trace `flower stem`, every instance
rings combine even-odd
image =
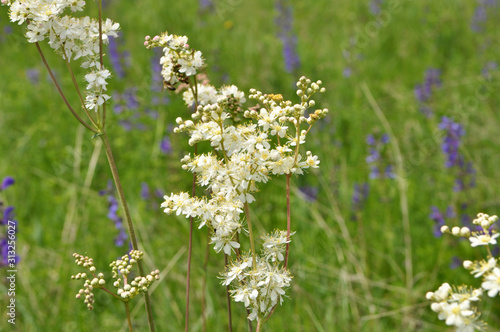
[[[251,248],[253,263],[253,267],[256,271],[257,268],[256,263],[256,256],[255,251],[254,238],[251,220],[250,215],[249,206],[247,202],[244,203],[244,207],[245,215],[247,220],[248,226],[249,235]]]
[[[291,232],[291,215],[290,194],[290,182],[291,174],[286,174],[286,192],[287,214],[287,237],[286,250],[284,266],[286,269],[288,265],[289,255],[290,236]]]
[[[232,326],[232,318],[231,303],[230,290],[229,285],[226,285],[227,304],[228,314],[228,319],[229,331],[231,332],[233,331]],[[225,265],[226,266],[229,264],[228,259],[228,255],[224,253]]]
[[[189,240],[188,249],[188,260],[187,264],[186,287],[186,298],[185,321],[185,332],[188,332],[189,321],[190,287],[191,264],[192,256],[192,251],[193,229],[194,219],[191,215],[190,220]],[[192,192],[190,196],[195,197],[196,191],[196,174],[193,174],[192,185]],[[195,144],[194,149],[195,156],[197,152],[197,144]]]
[[[59,94],[63,100],[65,104],[76,119],[86,128],[90,131],[94,133],[98,133],[97,129],[93,128],[82,119],[75,111],[69,103],[67,99],[61,89],[53,73],[48,64],[40,47],[38,42],[35,44],[43,63],[47,69],[52,80]]]
[[[189,240],[188,249],[188,262],[186,280],[186,298],[185,321],[185,332],[188,332],[189,320],[189,315],[190,293],[190,283],[191,267],[192,253],[192,249],[193,229],[194,219],[191,215],[190,220]],[[194,83],[190,81],[190,87],[192,91],[194,97],[195,103],[195,107],[198,108],[198,97],[197,90],[196,75],[193,79]],[[196,193],[196,174],[193,172],[191,197],[195,197]],[[198,154],[197,153],[197,144],[194,145],[194,155]]]
[[[208,230],[207,233],[207,240],[205,253],[205,257],[203,267],[204,274],[203,272],[202,287],[202,294],[201,302],[202,309],[202,331],[205,332],[207,331],[206,307],[206,286],[207,270],[210,248],[210,234]]]
[[[98,0],[98,10],[99,20],[98,18],[99,26],[99,56],[101,68],[100,67],[101,71],[104,67],[103,60],[103,51],[102,30],[102,0]],[[106,112],[106,103],[103,103],[102,125],[103,127],[105,126]]]
[[[112,175],[119,198],[120,202],[122,206],[127,224],[132,245],[134,250],[138,250],[138,244],[137,239],[127,203],[125,197],[112,152],[108,138],[106,132],[103,131],[102,135],[98,136],[102,139],[106,154],[111,171]],[[144,292],[145,304],[148,320],[150,331],[154,332],[155,328],[152,311],[150,298],[148,292]],[[141,276],[145,276],[141,259],[136,262]]]
[[[130,315],[130,311],[129,304],[128,302],[124,302],[126,312],[127,320],[129,331],[129,332],[133,332],[133,329]]]

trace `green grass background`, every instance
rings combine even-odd
[[[470,24],[477,3],[469,1],[386,1],[382,6],[387,23],[369,31],[378,18],[369,13],[368,1],[320,1],[291,1],[301,66],[299,74],[323,81],[328,93],[317,97],[317,106],[329,108],[330,114],[311,134],[306,146],[321,158],[321,168],[294,180],[293,237],[290,269],[294,277],[289,296],[265,327],[265,331],[445,331],[445,326],[430,309],[424,293],[437,289],[442,282],[480,284],[462,268],[451,270],[448,266],[453,255],[472,260],[486,254],[484,249],[472,250],[466,242],[449,237],[433,238],[433,222],[428,218],[431,204],[443,209],[449,204],[467,201],[469,213],[499,213],[499,116],[498,71],[489,82],[481,78],[480,71],[487,61],[498,61],[499,47],[498,20],[491,19],[482,33],[471,32]],[[106,271],[109,262],[124,254],[124,249],[113,246],[116,230],[107,215],[107,198],[97,195],[111,177],[104,154],[90,134],[79,128],[48,79],[35,47],[25,41],[23,27],[8,23],[7,7],[0,8],[0,26],[11,25],[13,34],[3,35],[0,44],[0,178],[9,174],[18,182],[0,195],[5,204],[14,205],[19,223],[17,252],[21,257],[16,282],[17,326],[8,325],[4,316],[0,322],[1,331],[126,331],[123,306],[102,292],[96,292],[95,310],[89,312],[75,296],[81,285],[69,277],[81,271],[73,262],[73,251],[93,257],[98,270]],[[112,80],[109,90],[137,87],[141,105],[146,105],[151,97],[151,52],[142,47],[144,36],[167,32],[189,36],[189,45],[202,51],[208,65],[207,72],[216,87],[226,81],[247,92],[252,88],[293,98],[296,76],[286,73],[274,19],[277,14],[272,1],[218,0],[214,12],[200,13],[198,1],[120,1],[111,1],[103,14],[120,23],[124,48],[130,51],[132,64],[124,80]],[[188,220],[166,215],[140,198],[141,182],[163,189],[167,193],[190,189],[190,174],[181,170],[179,159],[190,150],[184,135],[171,135],[173,154],[163,157],[157,148],[165,128],[186,111],[180,96],[170,94],[171,104],[161,108],[158,121],[148,121],[148,130],[127,132],[116,123],[120,118],[110,112],[108,132],[142,247],[146,253],[146,269],[160,269],[163,278],[151,294],[158,331],[182,331],[183,327]],[[390,124],[392,144],[399,144],[406,188],[395,180],[368,180],[366,134],[387,131],[367,99],[368,90]],[[442,115],[453,116],[467,130],[460,150],[478,171],[477,187],[466,194],[452,192],[454,175],[443,167],[445,158],[440,149],[442,135],[436,129]],[[284,178],[279,178],[262,187],[251,210],[258,232],[286,227]],[[217,277],[223,266],[223,257],[210,250],[206,291],[208,331],[227,331],[224,288]],[[194,233],[191,316],[191,331],[202,331],[201,305],[206,229]],[[419,112],[413,89],[429,67],[441,69],[443,85],[432,97],[433,118],[428,119]],[[360,31],[364,31],[365,44],[353,62],[354,74],[348,79],[341,74],[347,64],[341,48]],[[368,181],[371,187],[369,198],[358,222],[350,221],[353,184]],[[76,106],[78,100],[60,59],[42,46],[70,101]],[[483,317],[497,330],[500,325],[496,299],[488,299],[482,303]],[[142,298],[132,303],[136,331],[146,331],[147,325]],[[245,313],[241,304],[233,304],[234,331],[245,331]],[[311,204],[298,195],[298,186],[318,186],[318,200]],[[407,207],[410,226],[411,247],[406,247],[402,210]],[[40,84],[32,84],[25,75],[28,68],[40,69]],[[96,16],[95,2],[89,2],[86,13]],[[8,296],[0,296],[1,312],[5,310]],[[397,155],[391,144],[388,155],[394,163]],[[413,271],[409,275],[404,263],[410,261]]]

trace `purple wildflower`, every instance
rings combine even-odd
[[[154,196],[153,197],[150,188],[148,184],[143,182],[141,185],[141,197],[144,201],[151,202],[151,204],[148,204],[147,207],[152,209],[155,210],[160,208],[160,202],[164,200],[164,191],[158,188],[156,188],[154,192]]]
[[[14,219],[14,207],[12,206],[7,206],[4,210],[3,208],[2,218],[0,224],[5,225],[9,224],[8,223],[8,221],[11,221],[16,222]],[[2,211],[2,207],[0,203],[0,212]]]
[[[358,218],[357,214],[358,215],[363,209],[369,193],[369,187],[368,183],[365,183],[361,184],[355,183],[354,185],[354,189],[351,201],[352,201],[351,211],[352,210],[351,220],[356,221]]]
[[[396,176],[394,172],[393,167],[392,165],[387,165],[384,172],[384,176],[385,178],[394,179],[396,178]]]
[[[488,19],[488,8],[494,7],[498,5],[498,0],[478,0],[479,3],[474,12],[473,16],[471,20],[471,29],[475,32],[479,32],[483,31],[485,24]]]
[[[497,70],[498,69],[498,65],[497,63],[493,61],[490,61],[486,63],[486,65],[482,68],[481,73],[481,74],[485,79],[490,80],[492,79],[492,72]]]
[[[389,164],[386,157],[386,153],[384,147],[388,144],[390,140],[388,134],[384,134],[377,140],[373,134],[367,134],[366,141],[369,146],[369,153],[366,158],[366,162],[368,163],[370,171],[369,177],[372,179],[383,178],[395,178],[395,174],[393,170],[393,166]]]
[[[429,214],[429,218],[435,222],[434,230],[433,233],[436,238],[438,238],[442,236],[441,230],[439,229],[446,224],[445,220],[448,219],[455,218],[455,214],[452,205],[448,206],[444,214],[440,212],[440,211],[436,206],[432,206],[431,209],[431,213]]]
[[[476,171],[473,166],[472,162],[464,163],[462,155],[460,160],[457,177],[455,180],[455,185],[452,191],[458,192],[466,190],[466,189],[475,187],[476,183]]]
[[[160,149],[162,153],[166,155],[172,153],[172,145],[169,136],[164,136],[164,137],[160,143]]]
[[[155,190],[155,196],[160,199],[163,199],[165,195],[165,192],[162,190],[158,188],[156,189]]]
[[[297,51],[297,39],[296,35],[292,32],[293,22],[292,7],[289,5],[285,6],[285,1],[281,0],[277,0],[275,6],[277,10],[278,15],[275,21],[278,28],[278,36],[282,42],[283,46],[283,56],[285,63],[285,68],[287,72],[292,73],[296,72],[300,67],[300,60]]]
[[[0,267],[7,266],[10,268],[12,263],[17,265],[20,261],[20,257],[16,254],[13,256],[15,257],[9,256],[9,247],[10,247],[6,238],[2,238],[0,241]],[[14,261],[12,261],[12,258],[14,258]]]
[[[441,73],[440,70],[433,68],[429,68],[425,74],[424,82],[415,86],[414,91],[415,96],[419,104],[419,109],[422,113],[428,117],[432,116],[432,110],[428,104],[431,98],[434,88],[439,88],[442,84],[440,77]]]
[[[162,49],[160,48],[154,48],[153,51],[154,51],[153,55],[151,59],[151,63],[152,81],[151,90],[155,92],[161,92],[163,87],[163,78],[161,74],[162,69],[162,65],[160,64],[160,60],[162,56]]]
[[[130,57],[129,52],[125,51],[120,51],[119,49],[121,45],[117,41],[115,37],[109,36],[109,54],[112,67],[115,74],[119,79],[123,79],[125,76],[125,71],[124,67],[128,67],[130,64]],[[119,33],[119,37],[121,37],[121,33]],[[121,42],[124,39],[120,39]]]
[[[463,262],[459,257],[455,256],[453,256],[451,260],[450,265],[449,264],[450,269],[455,269],[462,266]]]
[[[204,12],[209,11],[214,9],[214,4],[213,0],[200,0],[199,2],[200,10]]]
[[[4,25],[3,31],[5,35],[9,35],[11,34],[13,30],[12,26],[8,25],[6,25],[5,27]]]
[[[0,184],[0,191],[2,191],[6,189],[15,183],[15,182],[14,178],[10,177],[11,176],[6,176],[2,181]]]
[[[32,69],[27,69],[25,73],[29,81],[34,85],[38,84],[40,77],[40,72],[39,70],[35,68],[30,68]]]
[[[348,78],[352,76],[352,68],[350,67],[345,67],[343,71],[343,76],[347,78]]]
[[[128,240],[128,236],[124,227],[122,219],[118,214],[119,206],[118,202],[114,195],[114,188],[110,179],[108,182],[107,188],[98,192],[102,196],[107,195],[108,203],[108,212],[107,217],[114,222],[115,227],[118,231],[118,235],[116,235],[114,240],[116,247],[122,247],[127,240]]]
[[[370,11],[373,15],[377,15],[380,14],[381,9],[381,5],[383,2],[383,0],[372,0],[371,2],[370,0],[369,7]]]
[[[145,112],[149,118],[156,120],[157,120],[159,116],[159,112],[155,110],[147,109]]]
[[[318,193],[318,189],[317,187],[309,186],[306,185],[306,186],[299,187],[299,190],[302,195],[301,195],[305,200],[309,202],[313,202],[316,201]]]
[[[3,228],[0,237],[0,267],[8,266],[11,268],[14,266],[11,264],[18,264],[20,258],[17,254],[13,256],[9,254],[9,247],[12,246],[11,239],[8,240],[6,236],[7,234],[7,230]],[[14,229],[16,233],[18,231],[17,224],[17,220],[15,220],[14,210],[14,206],[10,206],[4,207],[3,201],[0,201],[0,227],[5,227],[5,226],[14,224],[15,228]],[[2,181],[0,185],[0,192],[6,189],[15,183],[14,179],[10,176],[6,176]],[[8,234],[11,234],[11,227]]]
[[[127,132],[132,130],[133,128],[133,123],[132,125],[131,121],[127,120],[120,120],[119,123]]]
[[[445,131],[445,136],[443,140],[442,146],[442,150],[445,154],[447,156],[447,160],[444,166],[448,168],[455,166],[460,166],[463,157],[459,153],[459,147],[461,143],[461,137],[465,135],[465,131],[461,125],[455,122],[450,118],[443,116],[440,124],[439,125],[439,129]]]
[[[142,184],[141,182],[141,198],[144,200],[149,200],[151,197],[151,195],[149,187],[147,183],[143,182]]]

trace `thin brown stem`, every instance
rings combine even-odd
[[[228,284],[226,287],[227,302],[228,316],[228,323],[229,325],[228,330],[231,332],[232,332],[232,317],[231,304],[230,289]],[[228,255],[224,253],[225,265],[226,266],[229,264],[228,259]]]
[[[106,132],[103,132],[100,136],[103,142],[105,148],[106,154],[111,171],[112,175],[122,208],[124,212],[125,218],[127,224],[132,245],[134,250],[138,250],[138,243],[130,213],[125,197],[112,152],[108,138]],[[155,327],[153,317],[150,298],[148,292],[144,292],[145,304],[148,320],[150,331],[153,332],[155,331]],[[141,260],[138,260],[137,263],[139,271],[141,276],[145,276],[144,271]]]
[[[192,253],[193,230],[194,218],[190,216],[190,226],[189,235],[188,254],[187,271],[186,280],[186,298],[185,321],[185,332],[188,332],[189,320],[190,293],[190,284]],[[196,191],[196,174],[193,174],[192,185],[192,191],[191,193],[192,197],[195,197]],[[197,144],[195,144],[194,149],[194,154],[197,155]]]
[[[129,332],[133,332],[133,329],[131,319],[129,304],[128,302],[124,302],[126,313],[127,320],[129,331]]]
[[[85,104],[84,100],[74,74],[70,64],[69,60],[65,54],[64,49],[63,51],[64,59],[74,86],[80,100],[82,107],[84,110],[87,116],[92,123],[96,128],[100,128],[99,127],[98,123],[94,120]]]
[[[253,229],[250,216],[249,206],[247,202],[244,203],[244,207],[245,215],[247,220],[248,226],[249,235],[251,248],[253,263],[253,267],[255,270],[257,269],[256,260],[255,248],[254,241]]]
[[[286,177],[286,193],[287,213],[287,237],[286,250],[284,266],[286,269],[288,265],[289,255],[289,251],[291,228],[291,216],[290,195],[290,182],[291,174],[287,174]]]
[[[263,320],[259,319],[257,324],[256,331],[256,332],[260,332],[263,325],[262,321]]]
[[[205,332],[207,331],[206,305],[206,282],[207,270],[210,248],[210,233],[207,228],[207,242],[206,246],[205,257],[203,267],[204,275],[203,273],[202,286],[202,297],[201,301],[202,311],[202,331]]]
[[[38,42],[35,44],[43,63],[47,69],[52,80],[59,94],[63,100],[65,104],[76,119],[86,128],[90,131],[96,133],[100,132],[97,129],[93,128],[84,121],[75,111],[69,103],[61,89],[50,67],[47,62],[41,49]]]
[[[190,294],[190,284],[192,253],[193,227],[194,219],[191,215],[190,220],[189,240],[188,249],[188,262],[186,280],[186,297],[185,320],[185,332],[188,332],[189,320]],[[197,85],[196,82],[196,76],[193,77],[194,82],[190,82],[190,87],[193,93],[195,104],[196,109],[198,105]],[[193,172],[191,197],[195,198],[196,192],[196,174]],[[197,144],[194,144],[194,154],[196,157],[197,151]],[[196,87],[193,90],[193,84]]]
[[[99,26],[99,52],[101,71],[104,67],[103,58],[103,52],[102,31],[102,0],[99,0],[98,10]],[[103,108],[102,125],[103,129],[105,127],[106,111],[106,103],[103,103]]]

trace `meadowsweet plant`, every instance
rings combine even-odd
[[[438,313],[438,318],[445,321],[447,325],[456,327],[458,331],[472,331],[476,330],[483,331],[486,329],[486,323],[480,320],[481,311],[478,305],[482,298],[484,292],[490,297],[496,297],[500,290],[500,269],[497,265],[498,261],[498,257],[494,257],[489,245],[496,245],[500,234],[491,227],[499,220],[496,215],[490,216],[483,213],[478,213],[477,218],[472,221],[479,229],[478,231],[472,231],[467,227],[455,227],[451,228],[446,225],[441,227],[442,233],[448,233],[458,237],[462,237],[469,240],[471,247],[485,247],[487,253],[484,259],[474,261],[466,260],[463,263],[463,267],[468,270],[476,278],[481,278],[482,282],[479,288],[465,285],[459,286],[451,286],[447,283],[442,284],[436,292],[428,292],[426,296],[428,300],[432,301],[431,308],[434,312]]]
[[[106,103],[110,98],[107,89],[108,80],[111,76],[111,72],[103,65],[103,46],[109,43],[111,37],[118,37],[119,24],[109,19],[102,19],[102,1],[98,0],[99,10],[99,18],[83,17],[74,17],[64,14],[69,10],[73,12],[82,11],[85,4],[84,0],[2,0],[2,4],[9,6],[10,21],[20,24],[27,23],[26,37],[30,43],[34,43],[63,101],[72,114],[84,127],[102,140],[108,161],[127,225],[133,249],[138,251],[138,243],[133,224],[124,195],[111,147],[106,131]],[[67,99],[62,89],[59,85],[39,45],[42,41],[47,43],[62,59],[65,64],[79,98],[80,108],[75,109]],[[85,93],[83,93],[79,83],[73,72],[72,66],[75,62],[79,62],[81,67],[87,70],[87,74],[81,80],[85,85]],[[143,292],[150,331],[155,331],[150,299],[147,290]],[[141,261],[137,261],[140,276],[145,277]]]
[[[162,205],[165,213],[197,218],[199,224],[198,228],[207,227],[214,250],[231,256],[230,262],[221,273],[222,285],[231,287],[230,293],[234,301],[243,303],[247,309],[249,321],[257,320],[257,331],[261,330],[263,325],[272,315],[277,305],[282,303],[292,279],[290,272],[287,268],[291,232],[290,217],[290,179],[292,175],[302,175],[307,168],[318,168],[319,158],[308,151],[304,154],[300,148],[313,124],[328,113],[328,109],[317,109],[307,116],[306,111],[316,105],[312,97],[316,92],[324,92],[321,81],[313,82],[303,76],[297,83],[299,103],[284,100],[281,95],[266,94],[251,88],[249,98],[257,101],[261,106],[244,110],[245,95],[235,85],[218,88],[197,83],[195,74],[205,65],[201,52],[190,48],[187,37],[165,34],[160,36],[146,37],[145,46],[149,48],[162,47],[165,53],[161,60],[165,85],[173,90],[178,83],[189,84],[190,88],[184,92],[183,97],[187,105],[196,108],[190,119],[177,118],[176,133],[183,132],[188,133],[190,146],[206,142],[213,148],[212,152],[185,156],[182,160],[183,168],[195,174],[198,184],[210,190],[210,197],[195,197],[186,192],[165,196],[165,201]],[[259,190],[259,184],[268,182],[273,175],[285,175],[287,180],[287,230],[277,230],[260,236],[263,243],[260,254],[257,250],[248,205],[255,201],[255,195]],[[242,251],[242,241],[248,234],[250,251]]]
[[[70,277],[75,280],[84,280],[83,287],[78,292],[75,298],[83,300],[89,310],[93,310],[95,302],[94,297],[94,289],[101,289],[124,302],[125,305],[129,331],[133,331],[128,302],[141,293],[148,292],[149,288],[154,281],[159,280],[159,270],[154,270],[148,275],[131,278],[132,269],[134,265],[143,258],[144,252],[136,250],[131,250],[129,254],[125,255],[120,259],[112,262],[110,266],[112,269],[112,279],[114,280],[112,284],[116,289],[116,294],[106,287],[106,281],[104,273],[98,273],[92,258],[75,253],[73,255],[76,264],[86,269],[88,272],[82,272]]]

